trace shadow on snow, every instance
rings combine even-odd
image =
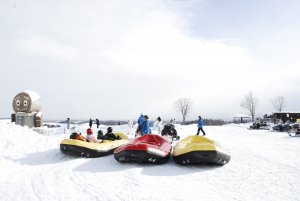
[[[125,171],[131,169],[141,169],[141,174],[151,176],[173,176],[189,174],[197,173],[201,172],[210,171],[222,167],[217,165],[192,165],[182,166],[177,164],[171,159],[165,164],[156,165],[158,164],[135,163],[120,163],[116,161],[112,155],[109,156],[92,159],[87,162],[82,164],[78,166],[73,169],[74,171],[83,172],[95,172],[93,173],[102,172],[114,172]]]

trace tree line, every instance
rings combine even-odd
[[[244,109],[248,111],[251,116],[253,122],[255,120],[255,116],[257,109],[259,105],[259,101],[258,99],[254,97],[253,93],[251,91],[246,94],[243,100],[240,104],[240,106]],[[275,111],[282,112],[285,106],[285,100],[284,96],[277,96],[270,100],[270,102],[275,110]]]
[[[192,124],[197,123],[197,120],[187,121],[186,122],[186,118],[189,114],[192,109],[193,103],[191,99],[189,98],[180,98],[182,99],[178,99],[174,104],[174,107],[175,111],[179,112],[182,116],[182,124]],[[222,120],[218,119],[205,119],[204,117],[203,122],[206,125],[224,125],[226,122]]]
[[[191,99],[189,98],[179,98],[174,104],[174,109],[182,115],[182,123],[185,124],[195,123],[195,121],[186,121],[187,116],[188,116],[192,109],[193,103]],[[255,119],[255,115],[259,104],[259,100],[255,97],[251,91],[250,91],[246,94],[244,98],[240,104],[240,106],[248,112],[251,116],[253,122]],[[275,110],[275,111],[282,112],[286,104],[285,103],[285,97],[283,96],[277,96],[270,100],[270,102]],[[204,123],[207,125],[222,125],[226,122],[222,120],[204,119]]]

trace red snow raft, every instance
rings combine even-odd
[[[169,142],[160,136],[151,134],[147,134],[143,136],[138,138],[137,138],[132,142],[121,146],[116,149],[115,148],[114,155],[115,159],[120,162],[135,162],[154,163],[159,164],[166,163],[169,159],[171,154],[172,146]]]

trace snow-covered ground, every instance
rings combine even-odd
[[[218,142],[231,150],[232,157],[230,162],[224,166],[212,166],[208,165],[192,166],[180,166],[174,163],[172,159],[166,164],[161,165],[131,164],[122,164],[117,162],[112,155],[104,157],[91,159],[85,158],[75,158],[61,154],[58,148],[61,140],[68,137],[68,133],[64,133],[62,128],[59,132],[53,132],[45,136],[28,129],[12,124],[8,121],[0,120],[0,201],[20,200],[24,201],[45,200],[108,200],[115,201],[122,200],[126,201],[133,200],[141,201],[148,200],[242,200],[300,200],[300,137],[290,137],[285,133],[279,133],[268,131],[255,131],[246,129],[246,125],[232,125],[209,127],[204,127],[208,137]],[[181,138],[195,133],[196,125],[183,126],[175,125]],[[113,126],[115,131],[127,131],[127,126]],[[79,130],[85,130],[88,125],[83,125]],[[104,131],[107,126],[101,126]]]

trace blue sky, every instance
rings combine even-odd
[[[239,105],[245,94],[251,90],[259,100],[258,115],[273,112],[270,100],[276,96],[283,95],[286,99],[286,110],[300,111],[298,102],[300,89],[298,84],[300,59],[298,57],[300,41],[299,26],[299,19],[300,2],[296,1],[179,1],[163,0],[143,1],[56,1],[46,2],[32,1],[15,1],[0,1],[0,24],[3,28],[0,33],[1,75],[0,83],[3,95],[0,99],[0,117],[8,117],[12,112],[11,101],[16,94],[25,89],[35,90],[41,95],[43,102],[43,112],[46,119],[64,118],[68,117],[75,118],[123,119],[136,118],[141,111],[147,114],[153,119],[160,115],[164,119],[181,118],[173,109],[173,103],[179,98],[189,97],[194,103],[192,112],[188,119],[195,119],[200,114],[205,118],[219,118],[230,119],[235,113],[246,113]]]

